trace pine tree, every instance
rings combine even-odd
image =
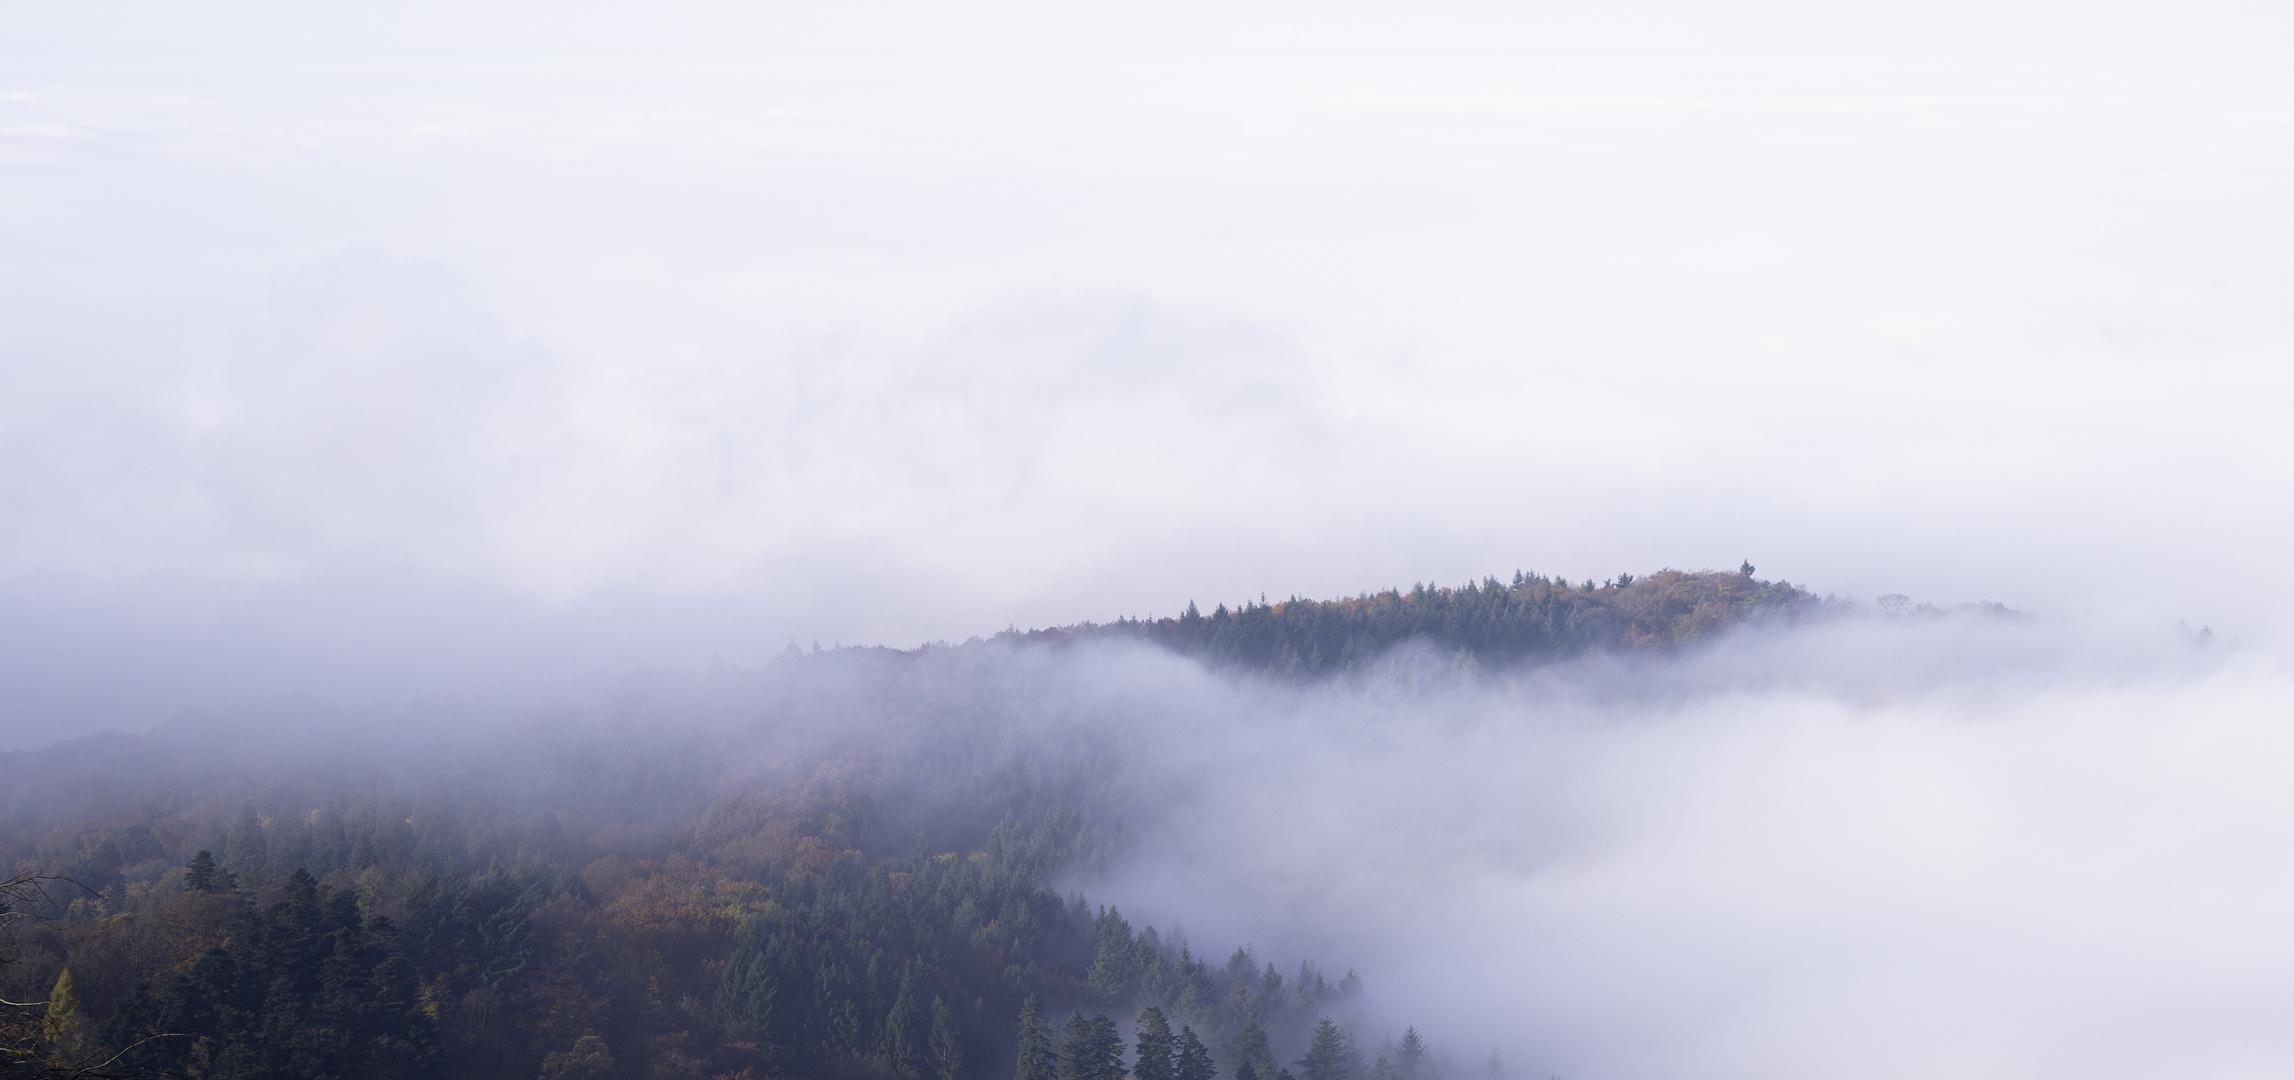
[[[1067,1080],[1124,1080],[1120,1032],[1115,1023],[1102,1013],[1087,1021],[1075,1012],[1066,1025],[1062,1049]]]
[[[186,867],[185,885],[186,891],[205,893],[227,891],[236,887],[235,878],[230,872],[219,867],[211,851],[202,848]]]
[[[1297,1062],[1305,1080],[1352,1080],[1345,1038],[1335,1022],[1328,1018],[1321,1018],[1314,1028],[1308,1050]]]
[[[890,1068],[896,1076],[913,1076],[921,1073],[925,1055],[922,1034],[923,1009],[916,1000],[914,972],[910,971],[902,977],[896,997],[883,1022],[881,1050]]]
[[[1015,1080],[1058,1080],[1059,1057],[1054,1048],[1050,1027],[1042,1020],[1037,999],[1031,995],[1023,1004],[1019,1019],[1019,1043],[1018,1066]]]
[[[931,1007],[932,1021],[928,1047],[930,1055],[931,1075],[935,1080],[954,1080],[962,1072],[963,1056],[961,1037],[952,1011],[941,997],[935,995]]]
[[[1174,1039],[1164,1015],[1158,1007],[1148,1006],[1139,1013],[1137,1019],[1137,1057],[1131,1073],[1138,1080],[1176,1080],[1176,1063],[1174,1059]]]
[[[1267,1035],[1257,1019],[1253,1018],[1246,1021],[1229,1043],[1229,1057],[1239,1063],[1237,1076],[1241,1078],[1240,1065],[1248,1064],[1253,1068],[1253,1077],[1273,1077],[1275,1066]]]
[[[1368,1073],[1368,1080],[1396,1080],[1396,1075],[1384,1053],[1376,1057]]]
[[[1207,1048],[1190,1026],[1183,1026],[1179,1039],[1177,1057],[1174,1070],[1175,1080],[1215,1080],[1217,1073],[1216,1067]]]
[[[1422,1073],[1428,1054],[1425,1044],[1413,1026],[1407,1028],[1396,1055],[1396,1080],[1421,1080]]]

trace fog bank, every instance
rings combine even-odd
[[[1324,595],[1530,569],[1576,577],[1753,562],[1827,593],[1911,593],[2276,635],[2290,599],[2270,569],[2286,545],[2284,427],[2289,155],[2283,14],[2252,5],[1859,7],[1654,2],[1581,11],[1466,4],[1401,14],[1354,7],[1059,12],[1020,3],[959,14],[903,5],[806,13],[779,7],[396,8],[388,19],[251,2],[189,14],[134,3],[31,11],[0,50],[0,484],[5,634],[38,642],[88,609],[108,617],[64,662],[10,672],[6,746],[304,688],[316,667],[422,673],[477,657],[512,667],[537,635],[608,665],[760,659],[790,639],[903,644],[1259,595]],[[99,655],[128,674],[69,677]]]
[[[1585,671],[1443,691],[1405,705],[1310,694],[1268,722],[1215,721],[1153,740],[1198,780],[1103,889],[1144,911],[1183,913],[1189,928],[1340,958],[1366,974],[1391,1034],[1413,1022],[1473,1076],[1494,1046],[1513,1075],[1593,1077],[2266,1076],[2294,1061],[2283,1025],[2294,942],[2277,917],[2294,896],[2294,800],[2279,781],[2294,750],[2286,723],[2294,681],[2270,660],[2193,656],[2177,645],[2102,669],[2093,650],[2061,627],[1868,627],[1857,641],[1742,642],[1704,658],[1731,677]],[[1937,662],[1973,650],[2023,654],[1985,670]],[[1623,676],[1642,685],[1622,695],[1585,684]]]

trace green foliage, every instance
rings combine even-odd
[[[1062,1045],[1062,1055],[1065,1066],[1065,1080],[1124,1080],[1121,1036],[1114,1022],[1103,1013],[1087,1020],[1075,1012],[1066,1024]]]
[[[1191,1026],[1184,1026],[1179,1036],[1174,1072],[1175,1080],[1215,1080],[1217,1070],[1208,1049]]]
[[[1015,1080],[1056,1080],[1059,1061],[1049,1026],[1043,1021],[1036,997],[1030,996],[1025,1000],[1017,1021],[1018,1048]]]
[[[1332,1020],[1324,1018],[1317,1021],[1306,1053],[1297,1060],[1302,1080],[1354,1080],[1354,1071],[1351,1065],[1349,1049],[1342,1033]]]
[[[1137,1036],[1136,1055],[1132,1073],[1135,1080],[1176,1080],[1176,1043],[1162,1010],[1151,1005],[1139,1011],[1136,1023]]]
[[[285,884],[280,901],[240,915],[228,940],[209,948],[156,990],[147,983],[106,1026],[103,1039],[111,1045],[127,1045],[151,1030],[183,1032],[198,1040],[187,1066],[193,1075],[217,1078],[422,1077],[434,1074],[441,1046],[435,1022],[422,1008],[412,968],[400,952],[396,931],[385,917],[361,917],[355,896],[321,886],[308,872],[298,870]],[[148,1065],[165,1065],[156,1049],[138,1056]]]
[[[227,892],[237,887],[236,875],[227,869],[220,867],[210,851],[202,848],[185,868],[184,886],[187,890],[202,893]]]

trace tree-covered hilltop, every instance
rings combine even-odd
[[[1327,601],[1247,602],[1202,613],[1192,601],[1181,616],[1093,623],[1008,633],[1007,638],[1058,643],[1113,638],[1142,639],[1222,668],[1295,676],[1362,670],[1398,645],[1417,640],[1492,668],[1566,657],[1596,648],[1659,649],[1686,645],[1748,620],[1798,617],[1817,608],[1817,597],[1786,582],[1757,580],[1749,564],[1736,572],[1662,570],[1645,576],[1622,574],[1605,582],[1577,582],[1517,572],[1509,584],[1492,577],[1453,588],[1425,585]]]
[[[0,1059],[0,1076],[66,1075],[89,1062],[210,1080],[432,1077],[515,1080],[1007,1080],[1432,1080],[1423,1039],[1374,1048],[1357,979],[1238,948],[1221,959],[1068,890],[1119,856],[1126,831],[1150,823],[1178,790],[1232,778],[1173,776],[1153,740],[1174,738],[1168,708],[1200,709],[1200,694],[1163,703],[1125,690],[1134,652],[1043,647],[1114,639],[1153,643],[1218,670],[1300,677],[1362,669],[1412,641],[1491,667],[1610,649],[1667,650],[1757,618],[1798,618],[1816,606],[1808,592],[1741,573],[1663,573],[1576,584],[1532,575],[1320,602],[1297,600],[1035,631],[957,648],[794,650],[756,669],[729,668],[633,686],[580,711],[466,716],[439,702],[393,717],[356,716],[293,700],[231,716],[184,716],[145,736],[108,735],[0,757],[0,868],[72,880],[0,897],[0,927],[0,1001]]]

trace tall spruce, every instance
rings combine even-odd
[[[1398,1080],[1421,1080],[1428,1056],[1428,1052],[1424,1042],[1413,1026],[1408,1027],[1396,1053],[1394,1070]]]
[[[929,1075],[935,1080],[955,1080],[962,1073],[963,1053],[961,1035],[952,1011],[942,997],[934,996],[931,1005],[931,1028],[928,1042],[929,1062]]]
[[[1183,1026],[1178,1042],[1177,1058],[1175,1064],[1175,1080],[1216,1080],[1217,1069],[1208,1049],[1190,1026]]]
[[[1139,1012],[1136,1022],[1137,1030],[1136,1059],[1131,1072],[1136,1080],[1176,1080],[1175,1041],[1165,1017],[1159,1007],[1149,1006]]]
[[[1247,1064],[1252,1067],[1254,1076],[1270,1080],[1276,1074],[1276,1067],[1266,1031],[1256,1018],[1247,1019],[1229,1043],[1229,1058],[1238,1064],[1238,1077],[1240,1065]]]
[[[1307,1051],[1297,1061],[1303,1080],[1353,1080],[1345,1037],[1335,1022],[1326,1017],[1319,1020],[1314,1028]]]
[[[921,1075],[925,1062],[925,1008],[917,1001],[914,972],[903,973],[893,1004],[885,1015],[880,1047],[887,1064],[897,1076]]]
[[[1115,1023],[1102,1013],[1087,1021],[1076,1012],[1067,1023],[1062,1049],[1067,1080],[1123,1080],[1125,1074],[1120,1033]]]
[[[1042,1019],[1037,999],[1031,995],[1023,1003],[1018,1022],[1019,1047],[1016,1080],[1058,1080],[1059,1056],[1054,1047],[1053,1036],[1048,1024]]]

